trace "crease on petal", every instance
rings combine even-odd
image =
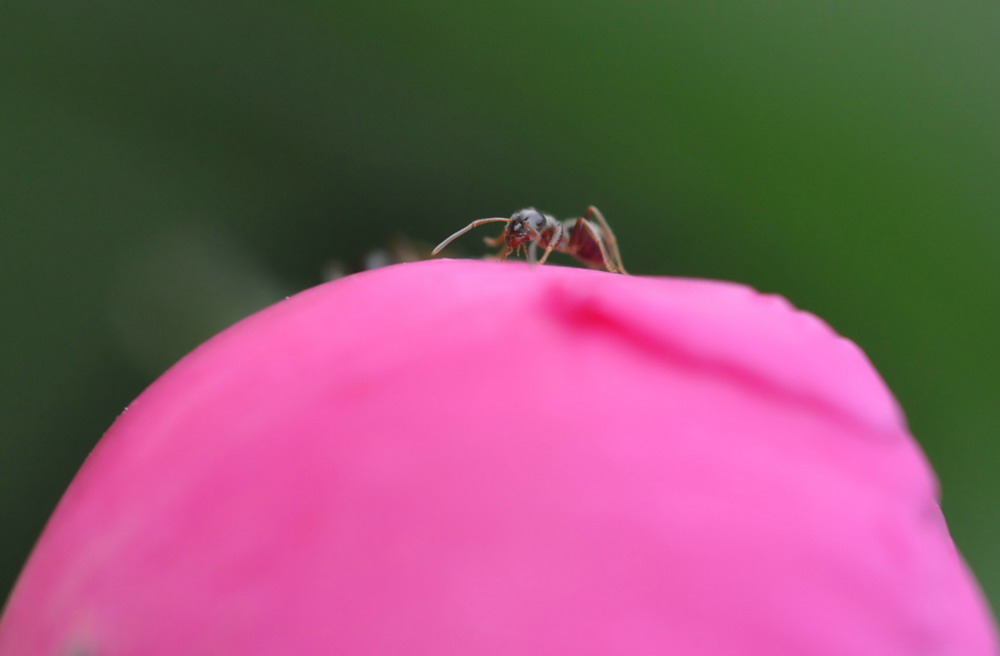
[[[896,401],[856,344],[835,334],[824,322],[808,312],[795,309],[785,298],[761,294],[746,286],[707,281],[648,279],[642,282],[671,285],[673,291],[685,291],[684,286],[693,286],[699,308],[690,304],[686,293],[653,295],[642,289],[637,292],[624,286],[615,293],[569,284],[557,279],[548,283],[541,297],[542,310],[569,329],[605,332],[658,360],[728,380],[755,393],[814,412],[867,434],[892,438],[906,432],[905,420]],[[825,349],[814,348],[820,339]],[[838,349],[829,348],[832,340]]]

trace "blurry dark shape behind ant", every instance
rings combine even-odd
[[[413,242],[402,236],[398,235],[393,237],[388,246],[377,248],[367,252],[361,260],[347,263],[341,260],[331,260],[323,266],[323,280],[328,282],[351,274],[400,263],[413,262],[430,259],[432,254],[429,245]]]

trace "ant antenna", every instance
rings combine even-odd
[[[494,222],[505,222],[509,223],[511,219],[499,217],[500,218],[489,218],[476,220],[447,238],[432,251],[432,255],[436,255],[449,244],[460,236],[481,225]]]

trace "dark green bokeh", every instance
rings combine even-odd
[[[957,3],[824,2],[622,3],[501,3],[425,2],[406,5],[245,3],[236,11],[193,3],[159,5],[114,1],[5,4],[0,13],[0,221],[4,287],[2,431],[0,435],[0,595],[8,589],[49,513],[90,448],[125,405],[175,359],[230,322],[317,281],[329,260],[353,261],[397,235],[433,243],[473,218],[504,214],[529,204],[569,217],[595,202],[611,220],[632,273],[732,279],[785,295],[860,344],[893,387],[942,482],[945,508],[954,536],[995,604],[1000,597],[1000,461],[997,336],[1000,325],[1000,82],[1000,2]],[[461,247],[478,255],[478,240],[470,237]]]

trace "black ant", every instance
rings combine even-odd
[[[512,253],[524,250],[529,261],[535,262],[538,246],[545,249],[542,256],[537,262],[543,265],[553,251],[569,254],[590,268],[605,269],[612,273],[626,273],[614,234],[601,212],[595,206],[589,206],[583,217],[561,221],[534,208],[527,208],[517,211],[509,218],[489,218],[476,220],[447,238],[433,250],[432,255],[436,255],[455,239],[477,227],[491,222],[505,222],[506,226],[501,234],[494,238],[484,238],[484,242],[491,246],[503,246],[497,257],[502,260]]]

